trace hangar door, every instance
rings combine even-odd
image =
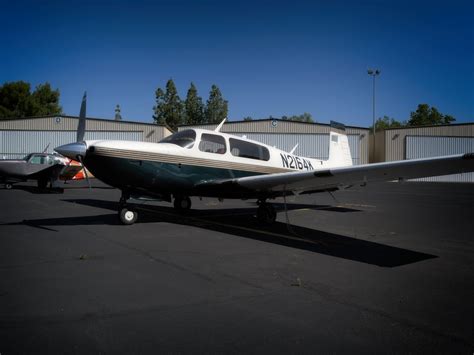
[[[298,143],[298,146],[294,153],[297,155],[307,157],[325,160],[328,159],[329,151],[329,134],[296,134],[286,133],[282,134],[272,133],[232,133],[241,136],[245,136],[249,139],[255,140],[288,152]],[[354,165],[360,164],[360,135],[348,135],[348,139],[352,158]]]
[[[425,158],[448,155],[469,153],[470,152],[474,152],[474,137],[447,137],[425,136],[406,136],[406,145],[405,149],[406,155],[406,159],[410,159]],[[463,174],[457,174],[419,179],[414,179],[417,181],[432,181],[455,182],[474,182],[474,173],[465,173]]]
[[[49,145],[47,152],[52,153],[54,148],[64,144],[71,143],[76,141],[76,131],[22,131],[4,130],[0,132],[0,159],[20,159],[32,152],[42,152]],[[134,132],[126,131],[86,131],[84,140],[120,140],[141,141],[143,138],[143,132],[139,131]]]

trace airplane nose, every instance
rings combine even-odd
[[[54,149],[55,151],[64,156],[74,160],[80,160],[79,156],[83,158],[86,154],[86,147],[87,149],[85,142],[74,142],[76,143],[72,143],[60,146]]]

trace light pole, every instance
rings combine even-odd
[[[372,151],[373,155],[372,157],[374,161],[375,159],[375,92],[376,94],[375,87],[375,78],[380,74],[380,70],[376,69],[368,69],[367,73],[373,77],[373,146]]]

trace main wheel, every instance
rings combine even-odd
[[[275,222],[276,218],[276,212],[274,208],[271,204],[263,203],[261,203],[258,208],[257,211],[257,218],[259,222],[267,224],[271,224]]]
[[[11,183],[7,183],[4,185],[5,189],[12,189],[12,184]]]
[[[190,198],[186,196],[186,197],[177,196],[174,200],[174,208],[178,210],[189,210],[191,207],[191,200]]]
[[[119,218],[121,222],[125,225],[130,225],[136,222],[138,217],[138,213],[136,211],[128,209],[127,207],[124,207],[119,210]]]
[[[39,179],[37,183],[39,188],[41,189],[45,189],[47,187],[48,181],[47,179]]]

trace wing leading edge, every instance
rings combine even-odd
[[[239,178],[214,183],[215,185],[228,184],[237,185],[246,189],[256,191],[274,193],[294,191],[298,193],[328,190],[338,188],[344,188],[356,185],[362,185],[370,182],[400,180],[462,173],[474,171],[474,153],[439,157],[360,165],[313,171],[280,173]]]

